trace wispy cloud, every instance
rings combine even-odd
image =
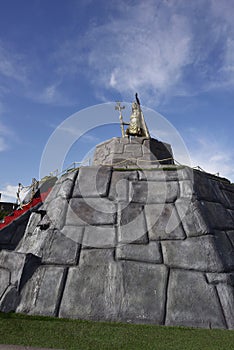
[[[109,16],[99,24],[94,21],[88,24],[87,32],[81,37],[74,38],[65,42],[57,56],[61,74],[80,74],[85,66],[89,68],[85,71],[97,89],[115,89],[127,98],[135,91],[141,91],[144,101],[148,102],[153,90],[159,101],[166,95],[188,95],[234,83],[234,79],[229,73],[233,71],[234,35],[234,27],[230,9],[230,1],[221,2],[217,0],[199,0],[195,2],[175,1],[149,1],[144,3],[139,1],[132,2],[120,1],[118,5],[109,5]]]
[[[25,61],[25,57],[21,54],[17,53],[14,49],[7,47],[6,43],[1,42],[0,40],[0,75],[4,76],[5,78],[9,78],[20,82],[24,84],[26,84],[28,80],[27,75],[28,74],[27,70],[27,66]]]
[[[16,200],[16,195],[18,187],[19,186],[16,186],[8,184],[4,188],[0,189],[0,193],[2,194],[1,199],[1,201],[10,202],[15,202]]]
[[[5,125],[0,121],[0,152],[5,151],[8,147],[7,141],[6,141],[8,137],[8,140],[13,134],[12,130],[11,130]]]
[[[191,134],[191,143],[189,147],[190,156],[192,164],[194,167],[198,166],[207,172],[214,174],[218,174],[221,176],[225,177],[234,182],[234,157],[232,149],[228,148],[224,141],[222,139],[216,140],[213,136],[209,135],[201,135],[201,130]]]

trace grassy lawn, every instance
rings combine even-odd
[[[29,346],[68,349],[75,349],[79,350],[94,349],[112,350],[117,349],[136,349],[177,350],[208,350],[229,350],[234,349],[234,331],[196,329],[180,327],[167,327],[151,325],[138,325],[117,323],[84,321],[32,316],[18,315],[12,313],[8,314],[0,313],[0,344],[15,344]]]

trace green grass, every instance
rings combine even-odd
[[[112,350],[119,349],[136,349],[175,350],[217,350],[230,350],[234,348],[234,331],[222,330],[216,330],[196,329],[180,327],[167,327],[152,325],[139,325],[105,322],[97,322],[61,319],[46,317],[18,315],[11,313],[8,314],[0,313],[0,344],[14,344],[28,346],[81,350],[92,349]]]

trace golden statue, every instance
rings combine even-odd
[[[115,109],[119,110],[120,114],[121,127],[122,137],[128,137],[132,136],[137,137],[143,137],[150,138],[150,135],[144,119],[144,115],[143,114],[140,106],[140,102],[136,93],[135,98],[136,96],[136,102],[135,100],[132,104],[132,113],[130,117],[130,123],[127,123],[123,122],[122,112],[122,108],[123,110],[125,108],[121,106],[119,102],[117,102],[117,107],[116,105]],[[124,125],[128,125],[128,127],[125,133],[124,129]]]

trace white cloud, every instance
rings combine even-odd
[[[12,130],[8,128],[5,124],[0,121],[0,152],[5,151],[7,148],[8,150],[8,141],[14,134]],[[1,110],[0,113],[1,115]],[[1,109],[1,105],[0,107]]]
[[[6,202],[16,202],[16,198],[17,198],[16,194],[18,189],[18,186],[16,186],[8,184],[2,189],[0,189],[0,193],[2,194],[1,199],[1,201]]]
[[[218,87],[226,86],[234,83],[234,77],[225,71],[233,71],[233,52],[234,28],[231,10],[233,6],[228,0],[224,0],[224,4],[218,0],[176,1],[153,1],[142,2],[138,1],[128,2],[119,0],[118,4],[108,4],[109,16],[102,20],[101,24],[94,20],[87,24],[87,32],[81,37],[72,38],[61,45],[61,51],[57,52],[58,70],[62,75],[71,74],[82,74],[83,70],[97,90],[114,88],[122,94],[123,98],[129,99],[133,92],[139,91],[145,103],[153,102],[154,106],[166,96],[185,95],[190,95]],[[151,101],[152,90],[157,97],[158,101]]]
[[[11,78],[25,84],[28,81],[27,76],[27,66],[25,63],[25,59],[24,57],[8,47],[7,46],[6,44],[1,41],[0,42],[0,75],[3,75],[4,77]]]
[[[206,135],[206,137],[201,136],[195,140],[193,138],[193,146],[189,148],[192,165],[194,167],[198,166],[207,172],[213,174],[217,174],[230,180],[234,182],[234,156],[232,151],[220,140],[218,141],[209,135]]]

